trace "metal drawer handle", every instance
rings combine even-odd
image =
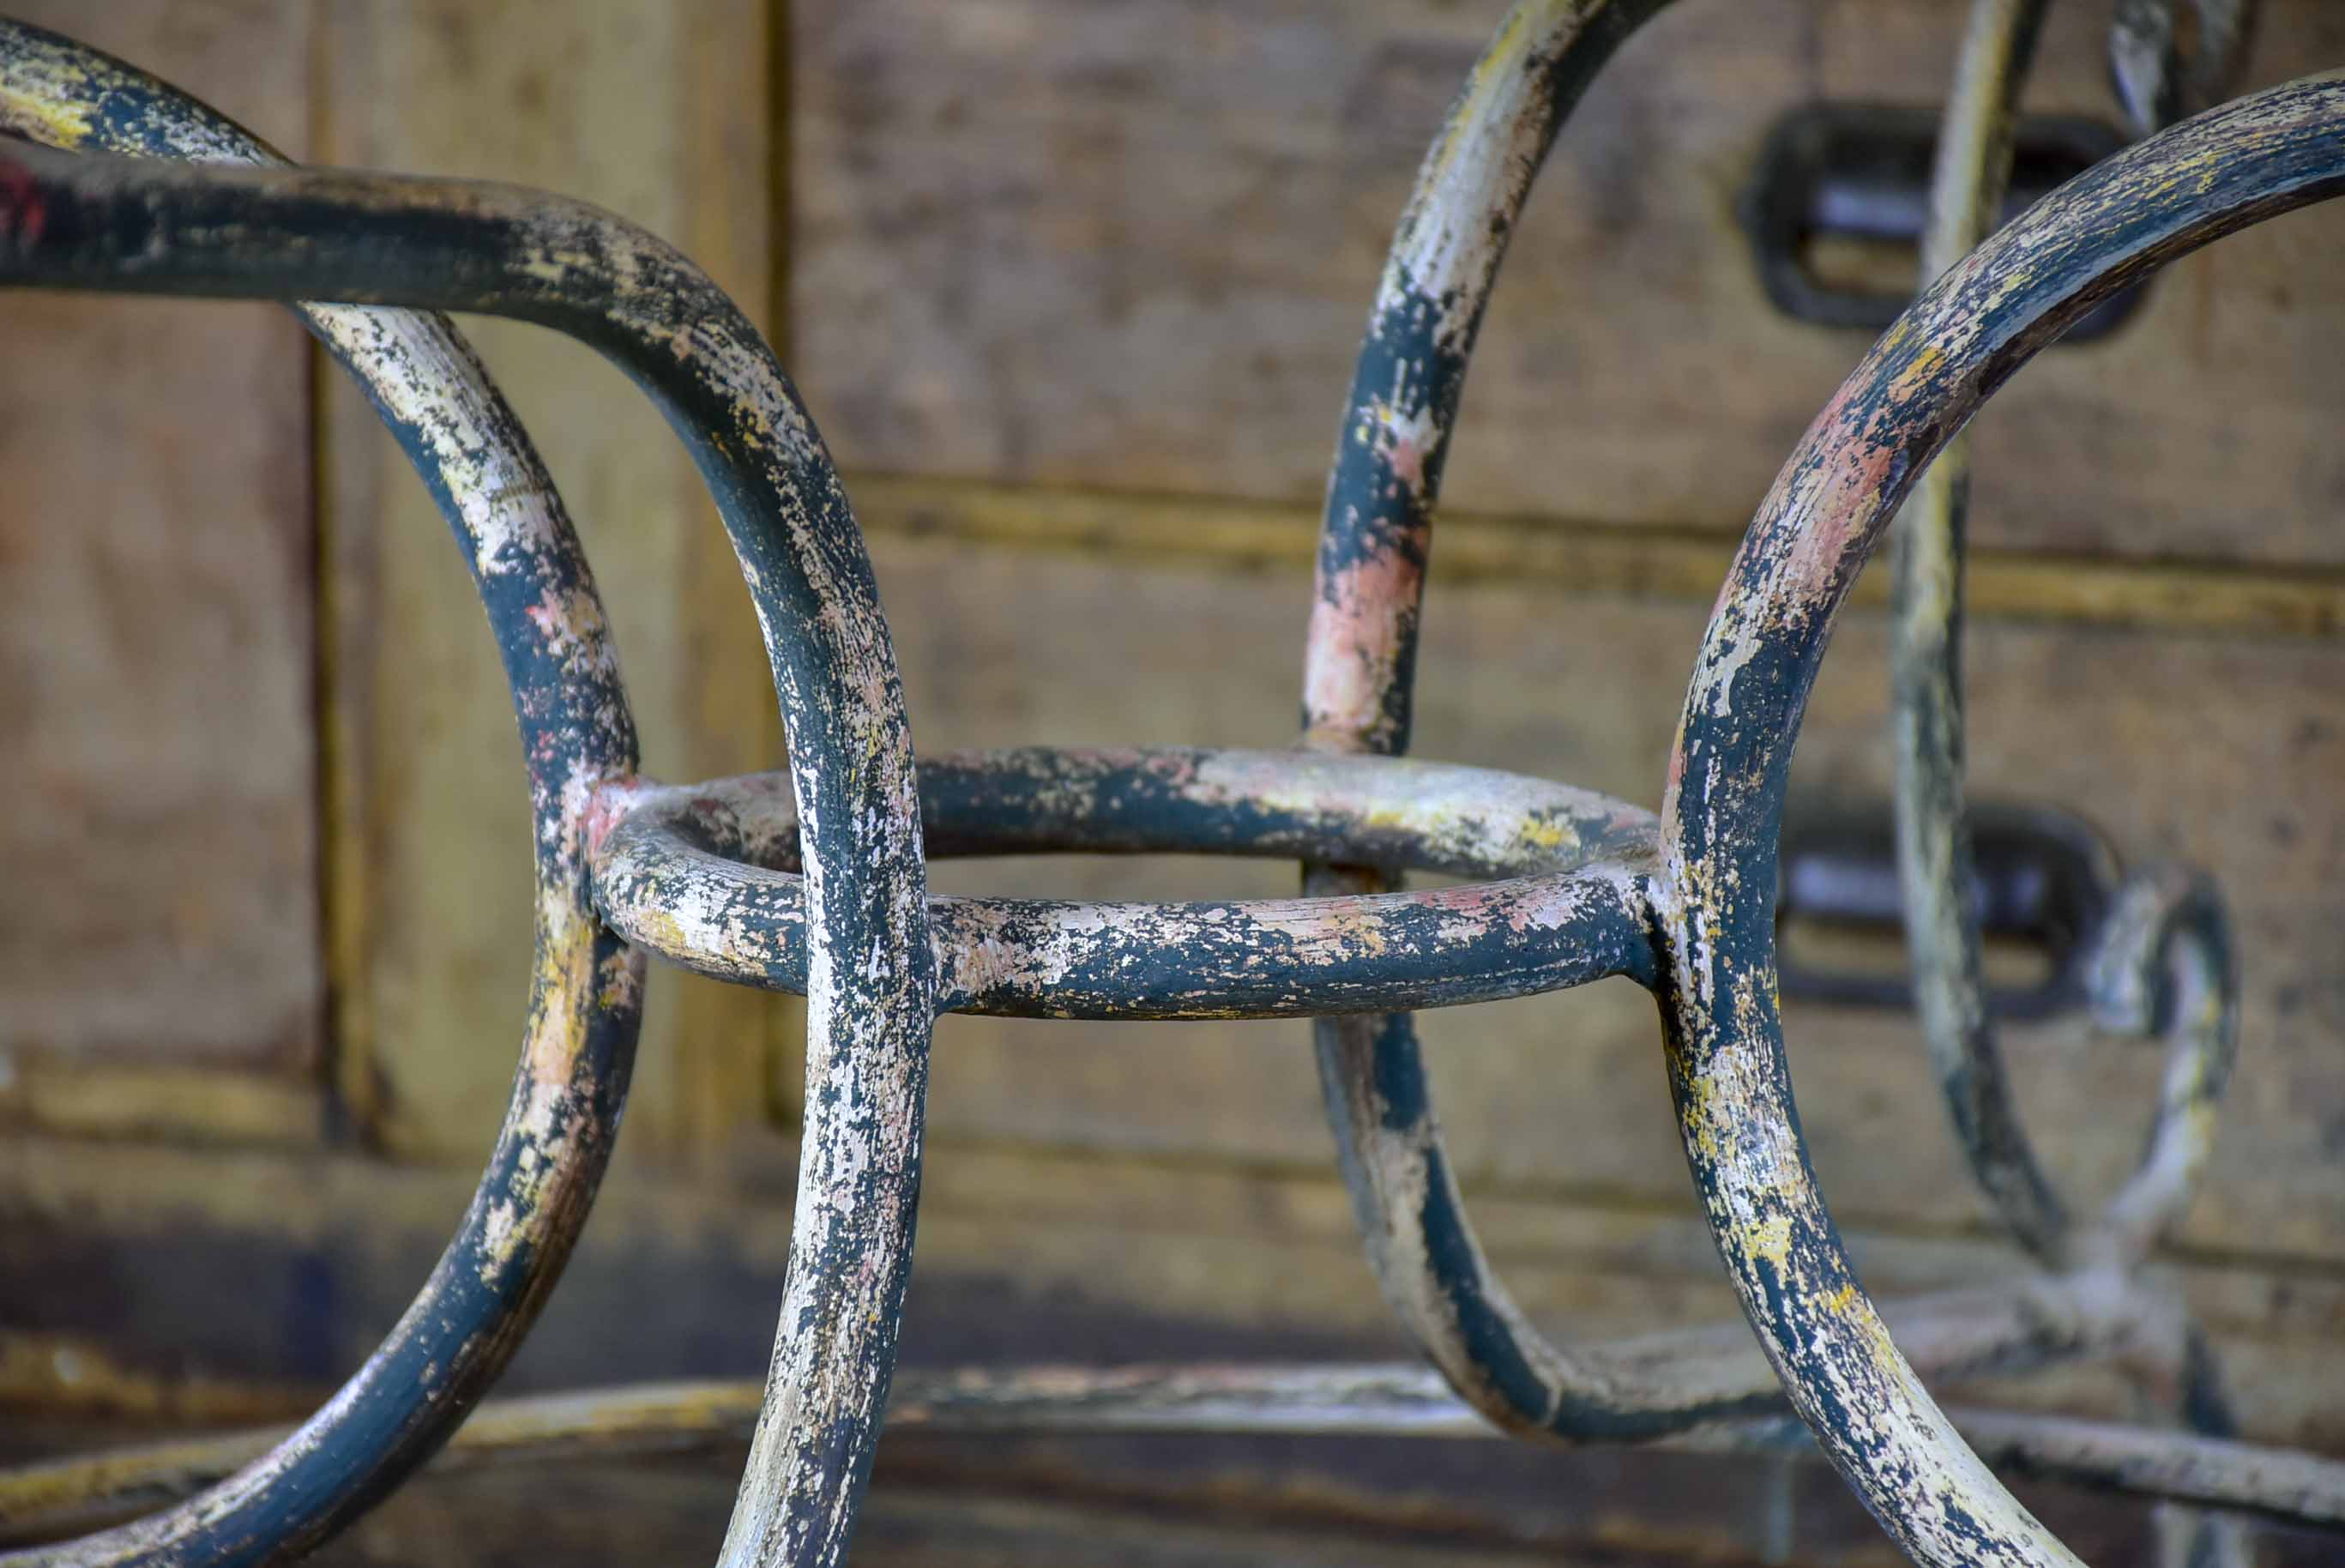
[[[1934,108],[1824,100],[1789,110],[1771,128],[1737,207],[1761,286],[1776,309],[1793,319],[1823,326],[1878,331],[1889,326],[1911,300],[1928,212],[1941,115]],[[2074,176],[2124,147],[2129,138],[2102,122],[2077,117],[2030,117],[2016,127],[2011,177],[1998,221],[2007,221]],[[2082,342],[2106,336],[2139,307],[2143,289],[2134,287],[2113,298],[2074,328],[2063,341]],[[1893,285],[1837,275],[1826,260],[1833,241],[1856,243],[1867,252],[1862,273],[1881,272]]]
[[[2044,977],[2030,984],[2005,983],[1989,989],[1989,1013],[2008,1020],[2041,1020],[2086,1007],[2096,940],[2117,890],[2119,873],[2116,852],[2096,829],[2071,813],[2048,806],[1981,805],[1969,812],[1968,829],[1978,871],[1970,903],[1984,936],[2026,944],[2044,957]],[[1809,925],[1838,933],[1868,932],[1901,937],[1903,924],[1893,820],[1885,804],[1870,808],[1803,809],[1785,824],[1778,911],[1779,941]],[[1784,995],[1840,1004],[1903,1011],[1913,1008],[1913,983],[1903,968],[1830,967],[1804,962],[1795,948],[1784,949],[1778,964]]]

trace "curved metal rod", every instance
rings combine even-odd
[[[1420,1365],[1314,1363],[1105,1368],[1012,1367],[902,1372],[887,1413],[889,1429],[1191,1432],[1224,1431],[1487,1438],[1499,1430],[1447,1390],[1438,1372]],[[2305,1522],[2345,1520],[2345,1465],[2121,1426],[2019,1415],[1974,1418],[2010,1432],[2005,1451],[2040,1474],[2274,1512]],[[1933,1379],[2005,1374],[2080,1354],[2128,1352],[2155,1327],[2161,1304],[2096,1280],[2031,1278],[1999,1288],[1965,1290],[1885,1304],[1894,1332]],[[500,1455],[566,1456],[674,1449],[681,1439],[737,1442],[758,1410],[759,1390],[748,1382],[654,1385],[491,1401],[454,1438],[448,1463],[472,1463]],[[1808,1447],[1805,1431],[1786,1418],[1781,1384],[1742,1323],[1587,1345],[1585,1357],[1630,1380],[1662,1380],[1761,1415],[1682,1431],[1661,1442],[1690,1449]],[[270,1440],[265,1432],[188,1438],[0,1471],[0,1525],[15,1526],[184,1494]],[[2100,1480],[2094,1452],[2146,1461],[2138,1477]],[[2057,1424],[2096,1433],[2096,1444],[2045,1443],[2032,1434]]]
[[[2108,40],[2108,62],[2114,88],[2137,133],[2144,136],[2231,96],[2254,34],[2258,0],[2116,0]],[[2192,15],[2187,23],[2180,16],[2186,5]]]
[[[1205,750],[1075,751],[1040,749],[956,755],[924,764],[919,774],[925,837],[930,856],[1046,850],[1277,855],[1376,852],[1431,869],[1509,879],[1431,891],[1332,898],[1147,903],[934,897],[929,901],[942,1009],[1003,1015],[1098,1019],[1264,1018],[1497,1000],[1623,974],[1651,983],[1650,918],[1642,890],[1658,836],[1650,813],[1597,795],[1487,770],[1377,759]],[[794,803],[787,777],[766,775],[664,790],[612,786],[601,816],[615,822],[594,850],[596,906],[631,941],[699,973],[780,990],[803,989],[807,952]]]
[[[1531,184],[1564,118],[1617,46],[1667,0],[1522,0],[1501,25],[1426,157],[1396,233],[1357,361],[1335,455],[1320,541],[1304,675],[1303,747],[1315,751],[1397,753],[1408,744],[1418,626],[1435,505],[1472,347],[1504,252]],[[1630,1423],[1680,1422],[1690,1415],[1651,1390],[1620,1384],[1532,1327],[1489,1266],[1473,1229],[1432,1108],[1420,1046],[1410,1017],[1399,1013],[1317,1020],[1313,1028],[1322,1093],[1358,1225],[1382,1293],[1411,1336],[1469,1403],[1508,1431],[1569,1440]],[[1370,893],[1398,885],[1388,869],[1315,863],[1304,866],[1305,891],[1319,897]]]
[[[726,1563],[834,1563],[842,1559],[877,1437],[909,1276],[935,983],[911,753],[896,665],[860,534],[816,430],[757,331],[701,271],[663,242],[589,206],[509,187],[316,170],[224,171],[23,150],[0,151],[0,282],[264,300],[300,295],[499,314],[553,327],[599,349],[646,389],[684,442],[716,499],[756,605],[782,704],[809,865],[808,1092],[791,1255],[766,1404],[724,1552]],[[579,775],[566,784],[584,797],[594,780]]]
[[[1421,167],[1388,253],[1342,417],[1319,543],[1304,675],[1303,745],[1322,751],[1400,753],[1408,748],[1420,611],[1435,508],[1471,351],[1497,270],[1525,199],[1564,119],[1619,43],[1669,0],[1521,0],[1477,62]]]
[[[1892,529],[1892,728],[1898,757],[1895,809],[1899,880],[1916,1010],[1959,1143],[1981,1187],[2017,1240],[2049,1268],[2132,1267],[2186,1207],[2211,1143],[2215,1113],[2235,1058],[2238,978],[2218,895],[2206,881],[2170,871],[2136,875],[2117,895],[2118,915],[2103,928],[2090,987],[2099,1023],[2117,1033],[2168,1035],[2168,1070],[2138,1168],[2099,1218],[2081,1232],[2028,1139],[1988,1011],[1974,858],[1964,801],[1964,730],[1961,641],[1970,456],[1967,439],[1958,433],[1923,473]],[[1962,259],[1996,227],[2012,162],[2017,101],[2039,31],[2046,0],[1975,0],[1941,127],[1920,270],[1924,287]],[[2188,1329],[2203,1375],[2183,1380],[2163,1405],[2207,1436],[2235,1435],[2209,1347]],[[2184,1563],[2211,1565],[2242,1561],[2245,1543],[2233,1522],[2199,1518],[2192,1529],[2164,1539],[2160,1550]],[[2120,5],[2110,37],[2119,90],[2138,101],[2144,76],[2127,69],[2128,29],[2145,7]],[[2169,945],[2187,917],[2188,950],[2176,957],[2188,1001],[2166,994]],[[2239,40],[2203,39],[2219,68]]]
[[[1663,993],[1671,1083],[1690,1164],[1734,1286],[1800,1410],[1841,1472],[1909,1553],[1931,1564],[2073,1563],[2074,1559],[2020,1507],[1964,1447],[1896,1349],[1854,1274],[1813,1181],[1793,1106],[1774,989],[1773,921],[1778,834],[1792,745],[1831,626],[1850,585],[1920,471],[1995,389],[2098,300],[2191,249],[2259,220],[2345,191],[2345,83],[2319,77],[2239,100],[2153,137],[2089,169],[2003,229],[1932,287],[1878,342],[1811,428],[1753,520],[1706,634],[1690,684],[1664,802],[1663,928],[1670,960]]]
[[[2188,1203],[2235,1049],[2236,994],[2210,999],[2210,1026],[2170,1030],[2168,1083],[2208,1096],[2204,1104],[2161,1103],[2142,1164],[2103,1221],[2080,1231],[2027,1139],[1986,1004],[1973,856],[1965,820],[1961,649],[1964,538],[1970,474],[1967,443],[1957,435],[1922,475],[1893,529],[1892,694],[1898,767],[1896,813],[1900,880],[1916,1003],[1939,1082],[1973,1173],[2015,1237],[2048,1267],[2071,1268],[2116,1239],[2126,1259],[2138,1258]],[[1926,282],[1954,265],[1994,228],[2010,164],[2014,106],[2043,9],[2043,0],[1977,0],[1941,137],[1922,268]],[[2205,910],[2221,960],[2208,972],[2218,985],[2237,986],[2219,909]],[[2144,1035],[2165,1028],[2145,1013],[2124,1026]],[[2189,895],[2199,905],[2216,898],[2210,886]]]
[[[1521,0],[1500,25],[1428,153],[1394,235],[1346,400],[1319,542],[1304,682],[1303,745],[1322,750],[1405,752],[1412,726],[1414,667],[1434,514],[1471,351],[1504,254],[1531,186],[1563,122],[1617,46],[1670,0]],[[2237,12],[2250,0],[2193,0],[2196,4]],[[2126,0],[2137,6],[2180,0]]]
[[[455,1235],[413,1302],[358,1372],[304,1425],[190,1501],[147,1519],[12,1561],[82,1564],[193,1561],[230,1565],[283,1562],[322,1542],[388,1492],[436,1450],[503,1369],[566,1262],[610,1156],[631,1072],[640,1012],[642,961],[600,923],[590,905],[582,808],[592,785],[634,770],[636,737],[598,596],[574,530],[540,458],[466,343],[443,318],[412,312],[299,304],[296,312],[362,386],[448,521],[487,609],[520,719],[533,823],[535,972],[515,1088],[480,1185]],[[0,127],[71,148],[258,165],[282,163],[275,152],[203,105],[96,51],[0,18]]]
[[[2097,1023],[2113,1033],[2164,1034],[2170,1042],[2160,1098],[2138,1170],[2112,1202],[2103,1226],[2117,1257],[2128,1261],[2143,1257],[2188,1202],[2211,1146],[2215,1117],[2236,1060],[2239,989],[2236,954],[2225,906],[2211,879],[2187,867],[2164,862],[2137,869],[2119,886],[2101,934],[2086,983]]]
[[[1896,744],[1896,848],[1913,989],[1925,1042],[1960,1144],[1979,1185],[2015,1237],[2048,1266],[2064,1267],[2071,1218],[2026,1136],[1986,1006],[1975,872],[1964,809],[1961,654],[1964,531],[1970,475],[1967,441],[1957,435],[1923,474],[1893,528],[1892,729]],[[1961,260],[1996,226],[2011,167],[2017,104],[2046,0],[1976,0],[1965,33],[1939,137],[1929,216],[1921,247],[1921,283],[1926,285]]]

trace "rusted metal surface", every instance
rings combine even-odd
[[[1925,1564],[2073,1563],[1988,1465],[2318,1522],[2345,1515],[2337,1466],[2234,1444],[2211,1357],[2194,1326],[2136,1269],[2190,1194],[2235,1051],[2237,973],[2218,895],[2203,876],[2161,865],[2126,877],[2094,937],[2086,989],[2103,1028],[2167,1040],[2170,1061],[2141,1169],[2096,1225],[2077,1226],[2029,1154],[1985,1019],[1959,789],[1960,471],[1949,462],[1910,514],[1898,604],[1906,774],[1902,871],[1939,1076],[1980,1182],[2044,1269],[2017,1287],[1877,1308],[1860,1285],[1807,1162],[1778,1014],[1775,917],[1783,795],[1802,713],[1836,613],[1900,505],[1985,397],[2096,303],[2210,239],[2345,189],[2345,78],[2313,78],[2220,107],[2096,166],[1985,242],[2036,4],[1980,0],[1942,146],[1933,285],[1876,344],[1792,454],[1731,566],[1694,670],[1660,811],[1485,769],[1404,761],[1433,510],[1475,333],[1528,187],[1581,89],[1658,0],[1527,0],[1504,25],[1425,164],[1370,319],[1330,481],[1305,666],[1303,743],[1294,752],[1041,749],[952,755],[916,770],[893,654],[858,530],[815,426],[756,330],[690,262],[653,237],[574,201],[506,187],[290,168],[198,106],[61,39],[0,24],[0,122],[51,147],[0,148],[0,283],[295,302],[362,380],[450,517],[506,656],[537,817],[540,977],[508,1126],[464,1227],[410,1315],[345,1391],[289,1438],[236,1438],[0,1477],[0,1514],[185,1498],[152,1518],[23,1558],[56,1562],[279,1562],[319,1543],[431,1455],[504,1365],[583,1222],[624,1098],[645,955],[809,997],[807,1111],[788,1277],[765,1389],[656,1390],[492,1411],[459,1452],[736,1433],[756,1412],[725,1562],[829,1564],[843,1561],[890,1388],[917,1202],[929,1027],[941,1010],[1095,1018],[1312,1017],[1344,1174],[1380,1287],[1434,1367],[977,1371],[897,1390],[897,1420],[1086,1430],[1511,1431],[1552,1441],[1783,1446],[1805,1431],[1903,1548]],[[1532,994],[1614,975],[1653,991],[1692,1180],[1750,1326],[1615,1345],[1559,1345],[1533,1329],[1485,1260],[1440,1137],[1408,1009]],[[665,412],[714,492],[756,603],[791,746],[791,772],[675,788],[645,779],[594,584],[542,466],[468,351],[431,310],[504,314],[563,331],[616,361]],[[1152,904],[929,898],[925,856],[1060,850],[1292,856],[1306,862],[1304,899]],[[1924,1378],[2112,1359],[2208,1436],[1939,1410]],[[1400,891],[1408,869],[1475,878],[1464,887]]]

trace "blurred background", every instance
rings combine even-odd
[[[303,160],[520,181],[589,199],[653,229],[700,260],[770,333],[840,461],[877,559],[921,750],[1025,743],[1288,744],[1294,732],[1315,512],[1359,329],[1416,164],[1503,8],[1492,0],[18,0],[10,6],[185,86]],[[526,799],[493,647],[445,529],[360,399],[273,308],[0,295],[0,1459],[304,1413],[389,1328],[459,1217],[506,1097],[530,972]],[[2204,1192],[2162,1267],[2221,1349],[2251,1438],[2345,1454],[2345,209],[2265,225],[2172,268],[2106,336],[2047,351],[1976,423],[1971,781],[1981,800],[2061,805],[2132,860],[2176,855],[2218,871],[2244,935],[2244,1054]],[[1734,542],[1775,470],[1873,333],[1801,318],[1771,296],[1744,223],[1771,132],[1794,111],[1941,103],[1964,8],[1938,0],[1715,0],[1672,8],[1629,42],[1567,126],[1511,249],[1465,400],[1426,616],[1416,750],[1657,800],[1694,647]],[[1301,1024],[1095,1025],[948,1018],[939,1028],[908,1362],[1402,1355],[1354,1237]],[[858,1563],[1889,1563],[1895,1553],[1820,1464],[1384,1441],[959,1441],[903,1433],[883,1443]],[[797,1005],[658,972],[621,1152],[577,1256],[505,1390],[762,1372],[781,1286],[803,1059]],[[1427,1020],[1436,1089],[1484,1236],[1519,1300],[1556,1334],[1606,1336],[1733,1315],[1677,1147],[1650,1002],[1622,983]],[[647,402],[590,352],[533,328],[468,322],[579,518],[612,610],[653,773],[675,780],[780,767],[783,744],[746,593],[688,462]],[[1873,1290],[1895,1295],[2016,1273],[1956,1154],[1912,1022],[1897,1010],[1793,1003],[1792,1064],[1816,1165]],[[421,1479],[323,1555],[330,1563],[625,1562],[714,1554],[739,1469],[737,1453]],[[2031,1123],[2074,1190],[2109,1191],[2138,1152],[2158,1055],[2054,1019],[2010,1042]],[[1869,580],[1830,657],[1800,751],[1804,807],[1886,822],[1883,584]],[[1290,891],[1287,867],[1071,860],[940,867],[943,890],[1165,897]],[[2100,0],[2055,0],[2026,107],[2115,127]],[[2266,0],[2246,88],[2345,64],[2345,14],[2320,0]],[[2027,1496],[2094,1563],[2143,1563],[2157,1523],[2140,1506],[2038,1487]],[[1825,295],[1909,285],[1911,246],[1814,234],[1778,259]],[[2139,1413],[2114,1374],[2073,1369],[1962,1395],[2106,1415]],[[2323,1542],[2272,1538],[2266,1563],[2322,1561]]]

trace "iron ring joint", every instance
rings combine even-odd
[[[1491,770],[1374,757],[1182,748],[1117,750],[1030,748],[934,757],[919,765],[924,835],[929,855],[1171,852],[1361,860],[1479,879],[1457,887],[1332,897],[1153,903],[931,897],[929,907],[939,974],[939,1011],[1086,1019],[1257,1018],[1381,1012],[1530,995],[1619,973],[1650,984],[1654,964],[1645,886],[1657,831],[1650,813],[1602,796]],[[597,907],[614,928],[645,949],[694,971],[777,990],[804,988],[806,945],[795,807],[786,776],[763,774],[681,789],[616,785],[600,796],[592,849]]]

